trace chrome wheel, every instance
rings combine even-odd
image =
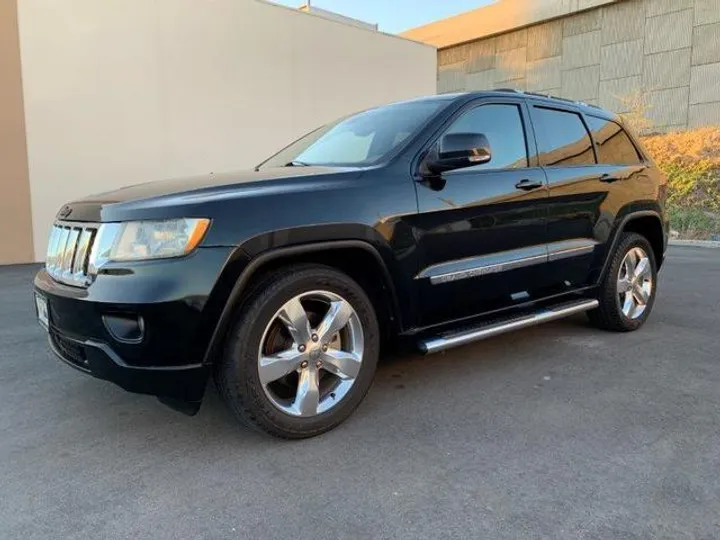
[[[651,262],[646,252],[641,247],[634,247],[629,250],[620,266],[617,284],[617,289],[619,304],[623,313],[627,318],[635,320],[641,317],[645,311],[653,293],[653,275]]]
[[[327,412],[340,403],[353,386],[360,372],[363,357],[364,341],[363,329],[359,317],[351,305],[339,295],[328,291],[312,291],[296,296],[284,304],[275,314],[265,328],[258,353],[258,373],[265,394],[276,407],[287,414],[298,417],[311,417]]]

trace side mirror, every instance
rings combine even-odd
[[[454,133],[445,135],[440,141],[438,150],[426,163],[428,170],[436,175],[447,171],[469,167],[490,162],[492,157],[489,141],[484,134],[474,133]]]

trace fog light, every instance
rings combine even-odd
[[[107,330],[114,339],[120,342],[127,343],[137,343],[141,342],[144,336],[144,321],[141,316],[127,315],[103,315],[102,320]]]

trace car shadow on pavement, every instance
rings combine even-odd
[[[463,416],[474,408],[461,405],[477,403],[478,392],[506,392],[506,386],[526,386],[527,393],[537,392],[557,368],[557,359],[552,360],[553,368],[548,366],[548,358],[542,351],[557,345],[558,336],[585,349],[601,341],[604,336],[589,328],[583,317],[574,317],[567,320],[470,345],[444,353],[431,356],[392,354],[381,359],[374,383],[365,401],[347,423],[320,437],[318,441],[373,431],[376,438],[397,437],[399,431],[411,436],[427,422],[427,415],[420,414],[425,406],[440,411],[449,407],[454,422],[464,423]],[[172,410],[151,397],[129,394],[109,383],[68,372],[64,378],[72,378],[74,382],[58,392],[72,393],[73,414],[82,416],[85,429],[95,429],[100,437],[122,437],[125,444],[135,443],[142,446],[165,437],[187,447],[200,440],[204,447],[247,446],[263,445],[274,439],[239,424],[224,405],[211,379],[208,384],[202,407],[194,418]],[[448,389],[452,389],[452,402],[448,401]],[[68,399],[58,395],[57,400]]]

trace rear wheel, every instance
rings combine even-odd
[[[333,428],[346,419],[361,402],[371,384],[377,362],[379,346],[379,330],[372,304],[360,286],[343,273],[329,267],[304,265],[284,269],[269,276],[256,289],[239,314],[226,346],[223,359],[216,371],[216,380],[222,396],[230,408],[242,422],[277,436],[287,438],[301,438],[314,436]]]
[[[602,283],[599,296],[600,306],[596,309],[587,313],[592,323],[602,328],[614,331],[633,331],[641,327],[649,316],[655,301],[657,282],[657,267],[652,247],[646,238],[636,233],[623,233],[607,273]]]

